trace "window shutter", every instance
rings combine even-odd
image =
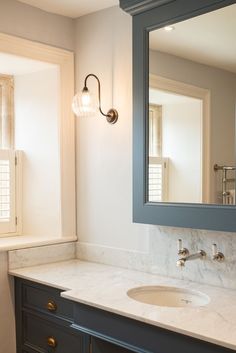
[[[13,150],[0,150],[0,234],[12,233],[16,232],[16,152]]]
[[[156,157],[149,157],[149,184],[148,182],[149,188],[149,201],[152,202],[163,202],[168,201],[168,158]]]

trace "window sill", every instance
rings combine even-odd
[[[35,236],[17,235],[19,236],[4,237],[0,238],[0,252],[19,249],[32,247],[39,246],[55,244],[64,243],[75,241],[77,241],[77,237],[76,236],[66,237],[54,237],[56,236],[49,237]]]

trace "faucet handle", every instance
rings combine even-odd
[[[182,239],[178,239],[177,243],[178,251],[178,252],[182,250]]]
[[[182,243],[182,239],[178,239],[177,244],[178,251],[178,255],[180,255],[184,257],[188,256],[189,255],[189,251],[188,249],[183,247]]]
[[[212,258],[214,261],[223,262],[225,258],[224,254],[223,253],[218,251],[217,246],[215,243],[213,244],[212,245]]]

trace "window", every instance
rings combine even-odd
[[[13,36],[0,33],[0,53],[7,61],[7,67],[1,65],[0,74],[2,67],[14,76],[14,124],[11,129],[14,137],[12,149],[23,150],[23,163],[16,166],[16,184],[18,183],[19,165],[22,170],[21,187],[16,186],[16,190],[22,193],[23,197],[16,196],[16,205],[18,222],[17,227],[17,234],[21,233],[25,236],[31,236],[41,241],[47,241],[53,239],[77,240],[76,231],[75,158],[75,121],[71,107],[71,101],[74,94],[74,54],[70,51]],[[16,66],[11,59],[13,55],[17,61]],[[22,217],[19,216],[19,211],[22,211]],[[19,232],[19,222],[22,228]]]
[[[21,220],[17,219],[17,202],[19,202],[19,181],[20,175],[19,171],[20,165],[20,152],[14,151],[14,101],[13,97],[14,93],[14,82],[12,76],[4,75],[0,75],[0,234],[16,234],[19,230],[17,223]]]
[[[163,202],[168,200],[168,177],[167,179],[168,173],[168,158],[156,157],[149,157],[149,201],[152,202]]]
[[[168,158],[163,158],[162,155],[162,106],[153,104],[149,106],[149,168],[148,172],[149,180],[149,198],[148,198],[150,202],[163,202],[168,200]]]
[[[149,156],[161,157],[162,155],[162,106],[158,105],[149,105]]]

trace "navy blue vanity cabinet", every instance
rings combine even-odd
[[[60,294],[62,291],[57,289],[16,278],[15,283],[16,324],[17,349],[17,353],[89,353],[90,341],[90,337],[86,334],[82,332],[73,330],[70,325],[73,323],[73,302],[61,298]]]
[[[196,339],[148,324],[122,316],[108,312],[103,310],[79,303],[75,303],[74,320],[72,327],[88,334],[92,337],[92,349],[94,345],[93,353],[126,353],[130,352],[145,353],[171,353],[175,352],[182,353],[231,353],[236,351],[228,349]]]
[[[188,353],[231,353],[235,351],[212,344],[135,320],[87,305],[64,299],[60,296],[61,290],[38,284],[28,281],[16,278],[15,283],[16,321],[17,347],[17,353],[129,353],[133,352],[140,353],[171,353],[175,352]]]

